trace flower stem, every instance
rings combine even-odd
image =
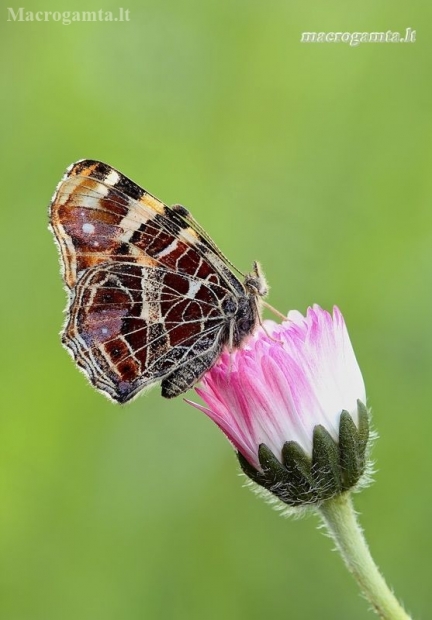
[[[375,613],[383,620],[410,620],[410,616],[405,611],[388,586],[373,560],[362,531],[357,519],[350,494],[346,493],[321,504],[319,511],[327,529],[337,546],[348,569],[353,575],[366,599],[370,602]]]

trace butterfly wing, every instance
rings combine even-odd
[[[50,206],[50,223],[59,247],[63,265],[63,277],[68,288],[72,289],[81,273],[87,269],[108,261],[133,262],[147,266],[163,267],[222,284],[237,294],[244,294],[244,287],[227,266],[213,242],[194,227],[188,216],[169,207],[110,166],[93,160],[84,160],[70,166],[58,187]]]
[[[76,284],[69,319],[65,327],[63,341],[94,386],[118,402],[124,403],[146,387],[165,378],[186,365],[190,367],[190,385],[183,386],[182,392],[189,388],[216,360],[227,338],[230,318],[228,314],[232,298],[230,292],[218,285],[206,282],[194,277],[168,270],[123,262],[98,265],[86,271]],[[164,394],[172,397],[177,393]]]
[[[93,160],[85,160],[72,165],[58,186],[50,207],[50,224],[59,247],[63,266],[63,277],[69,292],[68,318],[63,334],[63,342],[95,387],[118,402],[126,402],[147,386],[162,380],[162,394],[167,397],[176,396],[191,387],[216,360],[225,344],[236,345],[252,330],[257,318],[256,303],[231,271],[228,262],[212,241],[183,207],[170,208],[110,166]]]

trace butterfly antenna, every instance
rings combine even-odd
[[[272,312],[277,316],[283,320],[285,320],[287,319],[286,315],[283,314],[275,308],[269,304],[265,301],[261,301],[262,305]]]

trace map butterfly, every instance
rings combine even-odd
[[[168,398],[175,397],[192,387],[217,360],[225,346],[231,351],[241,346],[260,321],[261,298],[267,294],[267,286],[258,264],[254,262],[253,271],[241,281],[232,273],[235,269],[186,209],[180,205],[169,207],[110,166],[98,161],[82,160],[69,167],[57,188],[50,207],[50,226],[60,251],[63,278],[68,292],[67,318],[62,335],[62,342],[95,387],[114,401],[125,403],[151,384],[161,381],[162,395]]]

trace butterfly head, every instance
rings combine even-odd
[[[269,289],[265,278],[260,265],[258,262],[254,262],[253,267],[253,271],[245,277],[244,285],[249,295],[257,297],[265,297],[268,293]]]
[[[268,292],[268,287],[260,268],[259,264],[255,262],[251,273],[245,276],[244,285],[246,294],[239,297],[233,305],[233,319],[230,326],[229,348],[232,349],[238,347],[250,336],[261,321],[261,307],[260,298],[264,297]]]

